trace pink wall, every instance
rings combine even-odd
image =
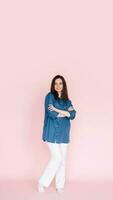
[[[64,76],[67,82],[69,95],[77,111],[76,119],[72,121],[71,134],[71,142],[68,149],[67,170],[67,179],[113,179],[113,86],[113,82],[112,78],[113,70],[113,37],[112,21],[113,17],[112,6],[112,1],[62,1],[27,1],[24,0],[20,1],[2,1],[0,7],[1,22],[0,39],[0,95],[0,179],[29,178],[37,178],[41,173],[49,159],[49,153],[48,149],[41,139],[44,114],[44,100],[45,94],[49,91],[51,80],[56,74],[60,74]]]

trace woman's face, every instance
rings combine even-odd
[[[61,78],[59,78],[55,80],[54,88],[57,92],[61,92],[63,89],[63,83]]]

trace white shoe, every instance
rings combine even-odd
[[[44,192],[45,190],[44,186],[40,184],[38,184],[38,191],[40,192]]]
[[[64,192],[64,188],[56,188],[56,191],[62,193],[60,192]]]

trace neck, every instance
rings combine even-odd
[[[58,97],[61,97],[61,92],[58,92]]]

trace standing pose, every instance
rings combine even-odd
[[[72,101],[68,98],[68,94],[66,82],[63,76],[59,75],[56,75],[53,79],[51,85],[51,91],[46,94],[45,99],[45,114],[43,130],[42,139],[47,145],[50,151],[51,155],[51,159],[48,163],[48,164],[41,177],[39,178],[38,183],[38,190],[39,192],[43,192],[45,191],[45,187],[48,187],[51,183],[55,175],[56,192],[61,192],[64,190],[66,169],[66,158],[67,148],[70,141],[70,120],[74,119],[76,115],[76,111],[72,105]]]

